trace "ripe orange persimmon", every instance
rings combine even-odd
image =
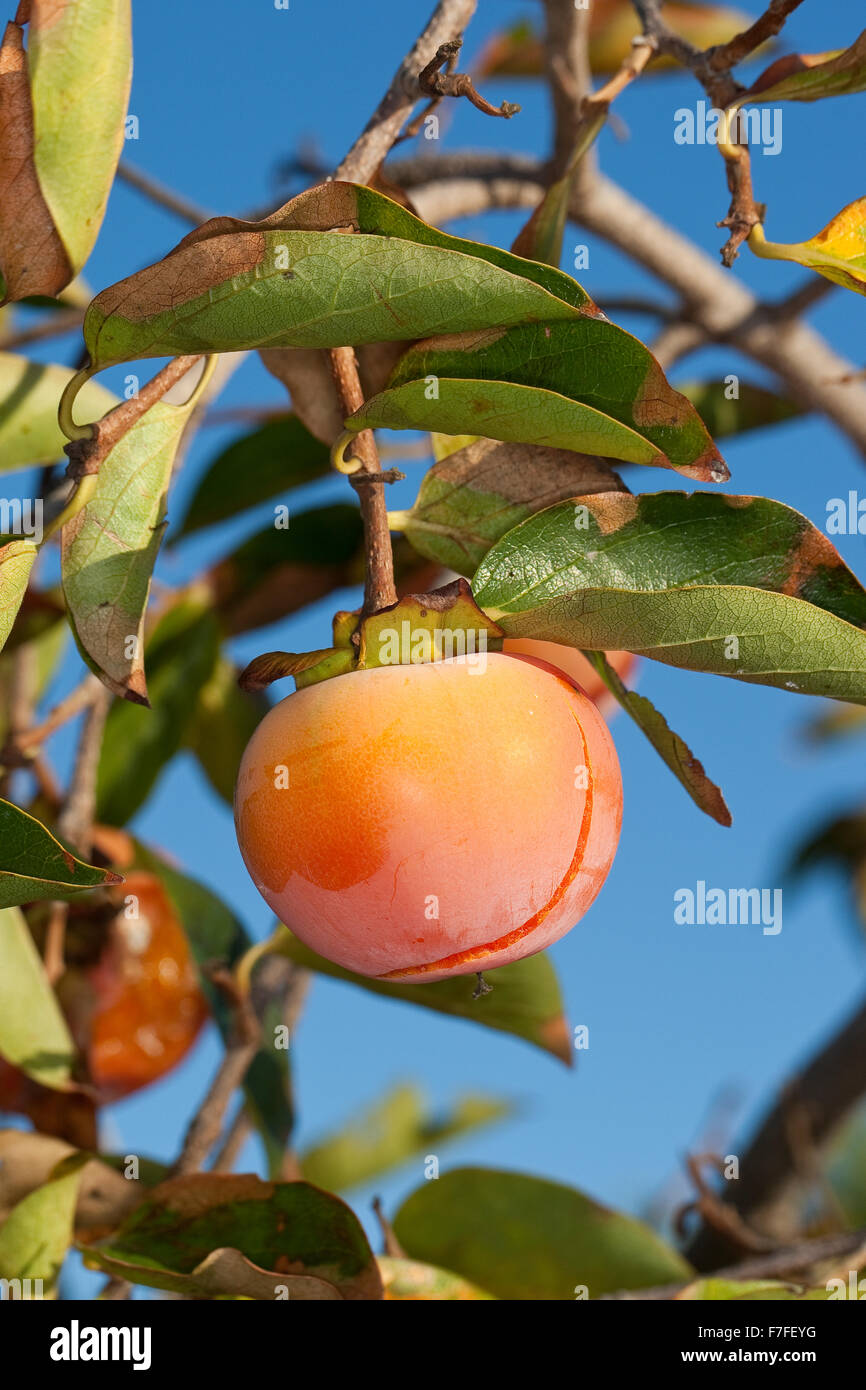
[[[117,1100],[161,1078],[183,1058],[195,1040],[208,1013],[185,935],[160,880],[150,872],[130,872],[117,893],[120,905],[101,934],[94,960],[71,964],[57,984],[57,995],[75,1042],[85,1062],[86,1080],[92,1085],[100,1103]],[[40,1113],[50,1111],[51,1093],[0,1058],[0,1109],[30,1113],[38,1124]]]
[[[88,1060],[90,1078],[102,1099],[119,1099],[162,1077],[187,1054],[208,1015],[185,934],[159,878],[145,871],[127,874],[120,890],[125,903],[111,924],[109,939],[99,961],[86,972],[92,1004],[79,1012],[71,997],[68,1012],[73,1025],[85,1031],[79,1043]],[[57,990],[63,1003],[65,980],[61,980]]]
[[[532,639],[516,639],[506,638],[503,644],[503,651],[532,656],[556,666],[577,683],[604,712],[613,712],[618,705],[594,668],[580,650],[556,643]],[[633,653],[624,651],[611,651],[606,653],[608,661],[624,682],[633,671],[638,659]]]
[[[262,720],[242,759],[234,803],[239,842],[249,873],[272,910],[310,947],[348,970],[385,979],[426,982],[506,964],[539,951],[565,934],[585,914],[607,875],[617,847],[621,815],[621,775],[611,736],[594,703],[554,666],[521,656],[494,653],[415,665],[396,665],[358,671],[307,687],[283,700]]]

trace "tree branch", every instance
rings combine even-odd
[[[722,270],[708,255],[613,182],[599,174],[573,203],[569,212],[574,222],[593,232],[643,266],[682,297],[689,320],[704,331],[708,340],[727,343],[772,370],[796,399],[831,420],[866,458],[866,383],[853,379],[859,368],[838,355],[820,335],[799,320],[780,325],[775,307],[762,305],[742,283]],[[411,191],[420,216],[436,224],[498,207],[531,207],[538,202],[545,180],[544,166],[522,157],[472,155],[402,161],[387,171]]]
[[[819,1149],[866,1091],[866,1001],[845,1024],[787,1084],[759,1126],[740,1159],[740,1179],[725,1185],[719,1199],[751,1224],[771,1233],[780,1227],[789,1211],[791,1199],[803,1185],[802,1145],[797,1143],[796,1133],[805,1134],[811,1151]],[[730,1255],[731,1245],[718,1230],[704,1224],[691,1241],[686,1256],[700,1269],[712,1269]],[[807,1184],[813,1175],[806,1175]]]
[[[784,1280],[796,1274],[802,1275],[817,1266],[851,1255],[857,1256],[866,1246],[866,1229],[805,1241],[714,1271],[713,1278],[740,1280]],[[671,1300],[688,1285],[681,1284],[666,1285],[602,1295],[603,1301]]]
[[[476,0],[440,0],[426,27],[399,67],[388,90],[362,132],[335,172],[336,179],[367,183],[389,152],[422,93],[419,84],[419,73],[428,66],[441,45],[462,35],[476,8]]]

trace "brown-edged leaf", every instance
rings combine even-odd
[[[679,735],[672,731],[664,717],[644,695],[628,690],[603,652],[583,651],[610,692],[636,723],[700,809],[724,826],[731,826],[731,815],[720,789],[707,775],[703,766]]]
[[[262,1299],[285,1297],[299,1299],[379,1300],[382,1296],[382,1280],[361,1226],[351,1210],[336,1197],[305,1182],[265,1182],[255,1176],[202,1173],[170,1179],[149,1191],[139,1206],[108,1242],[84,1250],[84,1263],[141,1284],[200,1296],[231,1295]]]

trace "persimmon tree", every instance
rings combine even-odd
[[[822,530],[779,499],[734,494],[717,439],[817,410],[866,453],[866,383],[801,317],[823,293],[865,292],[866,200],[817,213],[825,228],[805,243],[786,243],[753,178],[749,146],[763,109],[866,91],[866,33],[838,53],[772,55],[799,0],[775,0],[757,17],[698,3],[546,0],[537,16],[489,42],[469,76],[460,49],[476,0],[441,0],[360,135],[336,171],[295,162],[309,186],[267,216],[205,218],[135,169],[120,162],[131,67],[130,0],[22,0],[0,48],[0,266],[5,294],[0,363],[0,468],[37,471],[40,527],[8,524],[0,551],[0,1108],[31,1123],[0,1131],[0,1280],[35,1280],[51,1295],[71,1247],[123,1298],[136,1284],[195,1298],[424,1299],[659,1297],[830,1297],[827,1272],[865,1246],[854,1217],[839,1230],[809,1225],[785,1104],[772,1107],[742,1158],[742,1182],[723,1194],[707,1176],[707,1155],[690,1160],[696,1196],[680,1247],[578,1191],[525,1174],[459,1168],[420,1186],[391,1220],[380,1211],[386,1253],[378,1257],[342,1192],[503,1111],[481,1096],[438,1118],[406,1087],[330,1141],[298,1154],[286,1047],[315,974],[513,1035],[567,1063],[574,1051],[547,945],[589,906],[617,849],[619,777],[608,733],[584,689],[635,722],[701,814],[730,825],[724,794],[661,712],[631,687],[635,657],[838,702],[832,720],[855,726],[866,703],[866,591]],[[727,230],[721,267],[599,171],[594,142],[627,85],[658,84],[679,65],[714,107],[720,203],[705,214]],[[212,889],[209,864],[185,868],[128,829],[165,768],[181,751],[194,753],[217,795],[230,803],[243,756],[238,831],[255,882],[285,920],[245,926]],[[208,464],[167,544],[219,534],[219,523],[271,500],[276,520],[180,586],[166,584],[159,561],[174,476],[240,353],[255,353],[289,393],[285,409],[258,421]],[[190,1048],[207,1013],[223,1038],[223,1059],[170,1164],[101,1151],[100,1106],[162,1077]],[[455,102],[471,102],[478,123],[519,120],[520,106],[484,95],[491,80],[546,81],[553,112],[553,148],[540,159],[462,151],[404,154],[404,144]],[[652,348],[619,326],[560,264],[569,219],[624,253],[679,296]],[[80,281],[117,176],[193,224],[179,245],[92,297]],[[863,1010],[800,1075],[794,1090],[816,1147],[833,1140],[866,1090]],[[238,672],[232,640],[357,582],[364,596],[310,652],[266,651]],[[673,386],[667,375],[696,345],[724,342],[773,373],[776,390],[744,382],[732,398],[716,380]],[[475,735],[498,744],[500,779],[482,783],[468,827],[447,813],[469,802],[430,750],[450,737],[467,760]],[[810,274],[788,300],[755,299],[735,274],[738,254],[798,261]],[[399,462],[405,430],[425,432],[430,448],[412,507],[388,510],[387,490],[403,473],[379,462],[383,441]],[[497,207],[526,207],[528,217],[511,250],[450,234],[450,221]],[[862,879],[866,840],[861,813],[835,821],[800,857],[839,856]],[[513,809],[513,852],[483,880],[465,842],[489,857],[499,793]],[[80,681],[54,709],[43,698],[70,629],[83,668]],[[77,363],[45,366],[25,350],[76,325],[84,336]],[[46,750],[55,732],[77,719],[77,753],[67,786],[58,783]],[[345,500],[298,512],[291,491],[337,470]],[[96,379],[105,367],[165,363],[119,401]],[[452,920],[425,929],[425,873],[452,888]],[[261,1137],[267,1177],[234,1171],[248,1132]],[[537,726],[511,760],[507,740],[531,705]],[[494,928],[474,900],[506,883]],[[269,687],[292,678],[298,693],[271,715]],[[643,488],[645,467],[677,474],[661,492]],[[489,653],[490,674],[474,687],[466,663]]]

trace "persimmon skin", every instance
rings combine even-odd
[[[180,1062],[193,1045],[209,1013],[184,932],[159,879],[149,872],[129,872],[118,892],[118,910],[109,927],[108,936],[95,964],[70,966],[57,983],[57,996],[77,1048],[84,1060],[88,1089],[99,1105],[119,1100],[158,1080]],[[58,1100],[61,1094],[43,1086],[0,1057],[0,1111],[28,1114],[39,1131],[52,1132],[75,1119]]]
[[[518,639],[506,638],[503,644],[503,651],[516,655],[520,654],[534,657],[557,667],[578,684],[585,693],[608,715],[612,714],[619,706],[594,668],[579,649],[556,643],[533,639]],[[638,658],[631,652],[621,651],[611,651],[606,653],[608,661],[623,681],[627,683],[638,662]]]
[[[559,939],[581,918],[599,892],[615,854],[620,830],[622,793],[619,766],[608,729],[592,700],[553,666],[522,656],[491,653],[424,664],[380,667],[327,680],[291,695],[269,712],[250,741],[241,763],[234,804],[239,844],[252,879],[271,908],[309,947],[343,967],[366,976],[422,983],[496,967],[535,953]]]
[[[86,973],[95,998],[85,1024],[87,1035],[84,1044],[91,1080],[103,1101],[120,1099],[161,1078],[182,1060],[197,1038],[208,1012],[185,934],[159,878],[147,872],[127,873],[121,892],[125,903],[112,923],[110,940],[99,962]]]

